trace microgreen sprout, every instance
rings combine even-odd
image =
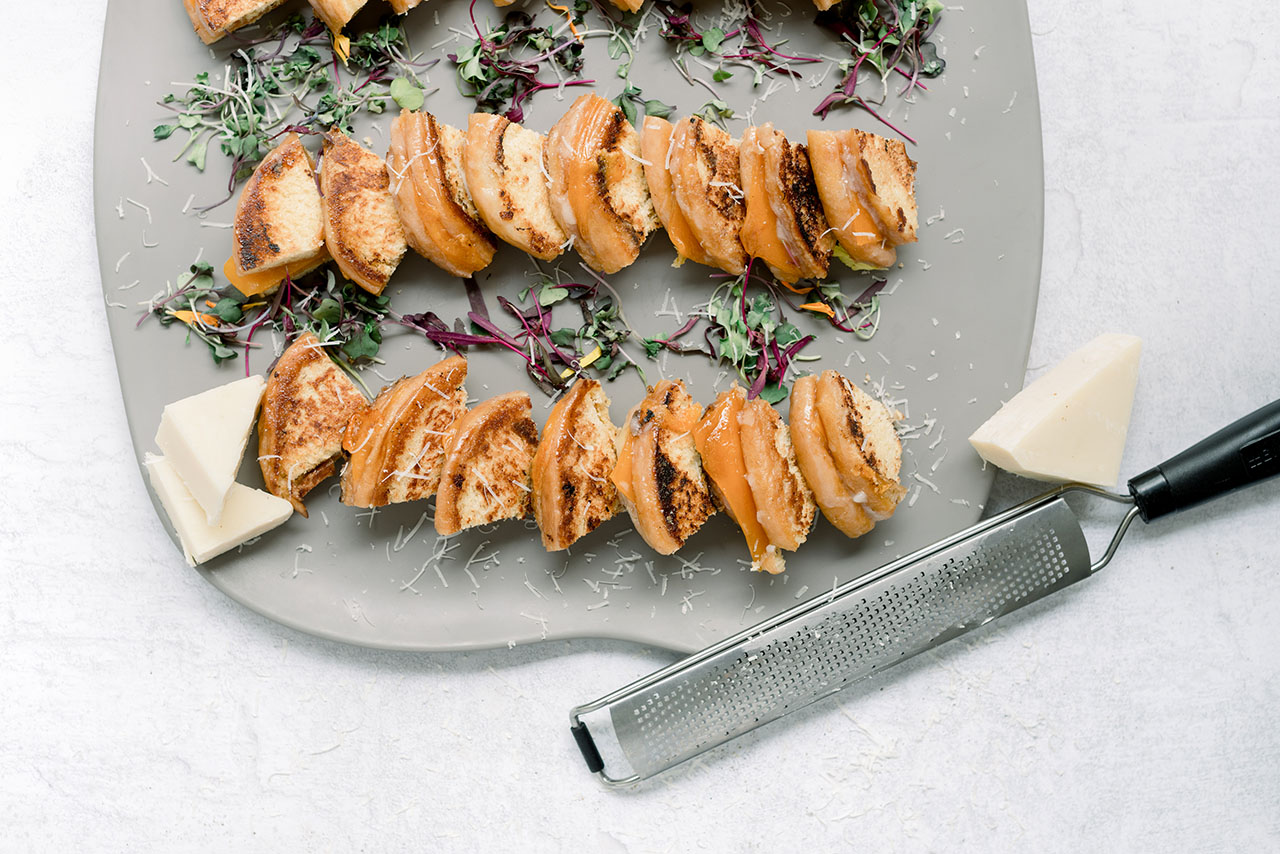
[[[216,143],[231,162],[226,197],[195,209],[203,213],[230,200],[238,183],[247,177],[280,135],[288,132],[317,133],[335,125],[349,132],[351,119],[358,111],[384,113],[392,100],[401,105],[420,104],[426,93],[419,75],[435,64],[436,60],[424,61],[410,51],[403,29],[389,20],[351,40],[345,51],[345,68],[325,26],[317,19],[295,15],[255,37],[240,31],[229,37],[234,49],[227,55],[219,80],[206,71],[196,75],[184,94],[167,94],[159,104],[174,114],[173,120],[154,126],[153,138],[164,141],[183,129],[188,135],[173,160],[183,159],[203,172],[206,166],[209,143]]]

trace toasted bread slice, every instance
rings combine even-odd
[[[739,416],[746,401],[744,389],[735,384],[732,388],[721,393],[704,414],[692,432],[705,474],[717,502],[742,530],[752,559],[752,569],[777,574],[785,569],[784,559],[777,549],[771,546],[768,535],[760,521],[759,512],[748,477],[748,468],[744,457]]]
[[[389,0],[392,10],[397,14],[404,14],[416,7],[423,1],[421,0]]]
[[[357,12],[366,4],[368,0],[307,0],[316,14],[332,32],[339,33]]]
[[[625,11],[634,13],[639,11],[643,4],[644,0],[609,0],[614,6]]]
[[[863,205],[856,190],[855,179],[847,174],[846,169],[856,169],[855,160],[850,156],[847,160],[845,143],[849,136],[848,132],[809,131],[807,137],[811,167],[827,221],[840,246],[857,264],[876,269],[888,268],[896,262],[896,251],[886,238],[868,207]]]
[[[778,235],[788,256],[801,278],[816,279],[826,276],[835,239],[826,221],[816,188],[805,146],[790,143],[783,134],[775,132],[764,145],[764,163],[769,204],[776,218]]]
[[[496,250],[495,244],[481,221],[462,174],[463,132],[439,121],[430,113],[404,111],[392,123],[387,164],[393,177],[391,188],[397,211],[404,226],[409,246],[445,271],[460,277],[471,276],[491,262]]]
[[[849,171],[855,176],[860,198],[870,208],[889,244],[896,246],[917,241],[918,213],[914,189],[914,181],[917,164],[907,156],[904,142],[856,130],[847,131],[852,138],[849,148],[857,154],[857,168]]]
[[[284,0],[184,0],[185,7],[192,21],[194,29],[204,43],[210,44],[219,40],[228,33],[250,24],[282,4]]]
[[[780,135],[769,122],[757,127],[748,127],[744,132],[739,145],[739,162],[745,209],[740,235],[741,242],[748,255],[763,261],[780,281],[794,283],[802,276],[801,271],[791,256],[781,238],[778,218],[771,203],[765,158],[765,145]]]
[[[619,108],[595,93],[580,95],[549,133],[544,151],[552,213],[587,265],[609,275],[635,262],[644,242],[659,224],[643,172],[638,134]]]
[[[615,444],[616,429],[609,420],[608,399],[598,381],[579,378],[552,409],[533,459],[531,475],[534,515],[542,534],[543,545],[549,551],[563,550],[616,514],[619,508],[617,491],[610,477],[617,459]]]
[[[308,515],[303,500],[316,485],[336,472],[336,464],[341,456],[343,436],[348,421],[367,407],[367,402],[359,389],[328,356],[318,337],[308,332],[302,334],[284,351],[267,380],[258,423],[258,459],[266,487],[272,494],[288,500],[303,517]]]
[[[758,511],[758,520],[763,527],[771,543],[782,549],[794,551],[806,540],[817,512],[812,493],[799,468],[789,429],[775,409],[766,401],[758,397],[745,403],[738,416],[742,449],[748,480]]]
[[[899,483],[901,444],[894,429],[891,416],[885,407],[837,372],[829,369],[818,377],[816,392],[816,407],[826,435],[827,446],[841,479],[854,493],[854,500],[864,505],[867,514],[876,522],[890,517],[907,490]]]
[[[237,272],[241,277],[291,266],[301,268],[314,263],[325,252],[322,204],[311,156],[295,133],[289,133],[279,145],[267,154],[248,180],[239,199],[233,224],[233,262]]]
[[[434,523],[438,534],[448,536],[464,529],[505,519],[523,519],[532,513],[531,466],[538,442],[537,428],[531,417],[531,400],[526,392],[511,392],[488,400],[467,412],[456,423],[452,440],[446,450],[436,501]]]
[[[476,112],[470,116],[463,154],[465,179],[482,220],[494,234],[506,242],[541,260],[552,261],[568,247],[568,237],[552,213],[544,164],[545,137],[497,115]]]
[[[698,242],[715,265],[735,275],[745,272],[747,255],[741,244],[740,235],[745,209],[739,169],[738,146],[727,132],[695,116],[681,119],[673,128],[668,166],[677,203]]]
[[[329,252],[344,275],[361,287],[374,294],[381,293],[406,251],[405,235],[389,189],[389,177],[384,161],[346,136],[336,127],[324,134],[320,185],[323,196],[325,242]]]
[[[702,248],[679,207],[674,195],[672,180],[666,164],[670,155],[673,125],[665,119],[654,116],[645,116],[640,144],[644,173],[657,216],[678,254],[677,267],[685,258],[710,266],[716,265]]]
[[[816,407],[817,376],[807,376],[796,380],[791,390],[789,425],[798,465],[823,515],[839,530],[851,538],[862,536],[874,527],[875,521],[867,514],[865,504],[855,500],[855,492],[847,486],[841,478],[828,448],[827,437]]]
[[[353,417],[347,427],[342,447],[351,456],[342,473],[342,502],[350,506],[369,507],[429,498],[437,490],[446,447],[452,438],[455,424],[466,410],[465,380],[468,368],[465,358],[453,355],[416,376],[403,378],[381,392],[367,410]]]
[[[610,477],[638,532],[653,549],[661,554],[672,554],[716,511],[692,433],[702,416],[702,407],[690,397],[682,382],[664,380],[650,387],[646,396],[632,411],[618,434],[618,462]]]
[[[917,213],[914,195],[914,163],[907,157],[902,143],[852,129],[841,131],[809,131],[807,138],[809,159],[815,183],[828,225],[839,244],[855,262],[874,268],[887,268],[896,261],[895,245],[916,240]],[[872,185],[886,195],[880,197]]]

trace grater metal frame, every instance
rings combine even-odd
[[[618,787],[630,785],[722,744],[743,733],[839,691],[853,683],[1065,587],[1091,576],[1109,563],[1126,531],[1140,512],[1132,497],[1080,484],[1067,484],[1056,488],[812,598],[592,702],[570,710],[571,730],[588,764],[608,786]],[[982,609],[982,618],[971,624],[960,623],[935,634],[912,637],[903,652],[867,667],[863,673],[843,679],[833,686],[783,705],[783,710],[704,742],[672,760],[652,763],[643,772],[621,777],[610,776],[584,717],[608,708],[611,715],[621,705],[673,679],[735,655],[777,629],[800,628],[825,609],[831,611],[851,598],[880,584],[891,585],[896,575],[905,575],[949,551],[1032,517],[1061,510],[1072,522],[1070,550],[1083,550],[1084,564],[1047,580],[1042,587],[1006,592],[993,613]],[[1100,558],[1093,562],[1077,516],[1064,498],[1074,494],[1083,494],[1130,506]],[[611,734],[629,764],[633,762],[616,730]],[[681,709],[688,714],[690,708],[686,703]],[[655,690],[649,702],[659,697]]]

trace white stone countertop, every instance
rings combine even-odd
[[[73,0],[62,4],[9,3],[10,40],[0,93],[9,128],[0,143],[4,305],[0,450],[6,468],[0,502],[0,849],[19,850],[825,851],[830,850],[1280,850],[1280,480],[1132,533],[1110,569],[1042,606],[901,667],[869,688],[823,702],[631,792],[608,791],[586,772],[566,726],[566,710],[674,660],[671,654],[619,642],[577,641],[459,654],[397,654],[342,646],[289,631],[235,604],[182,565],[151,507],[132,458],[100,293],[90,197],[95,85],[106,0]],[[1031,0],[1046,160],[1046,242],[1032,374],[1100,331],[1131,331],[1147,342],[1124,469],[1131,476],[1280,394],[1280,18],[1268,3],[1233,9],[1180,0],[1096,3]],[[1004,507],[1036,488],[1002,475],[991,504]]]

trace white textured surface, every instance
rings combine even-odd
[[[105,1],[72,0],[51,23],[45,5],[16,4],[9,25],[14,45],[58,43],[38,60],[17,46],[0,78],[5,134],[0,237],[7,259],[0,276],[10,319],[0,345],[7,380],[0,389],[0,449],[7,468],[0,498],[0,793],[6,849],[185,850],[657,850],[1275,850],[1280,844],[1280,661],[1275,614],[1280,606],[1280,481],[1132,535],[1114,565],[1094,580],[863,688],[795,715],[634,792],[609,793],[585,772],[566,726],[566,710],[670,661],[669,655],[614,642],[568,642],[481,653],[410,656],[343,647],[290,632],[232,603],[184,566],[151,510],[129,448],[99,290],[90,202],[93,98]],[[1046,154],[1046,251],[1032,372],[1103,330],[1134,332],[1147,342],[1124,471],[1143,469],[1280,393],[1280,240],[1278,19],[1264,8],[1224,21],[1189,0],[1139,0],[1115,4],[1031,0]],[[1006,504],[1036,488],[1002,477],[994,503]],[[28,127],[27,116],[58,116]]]

